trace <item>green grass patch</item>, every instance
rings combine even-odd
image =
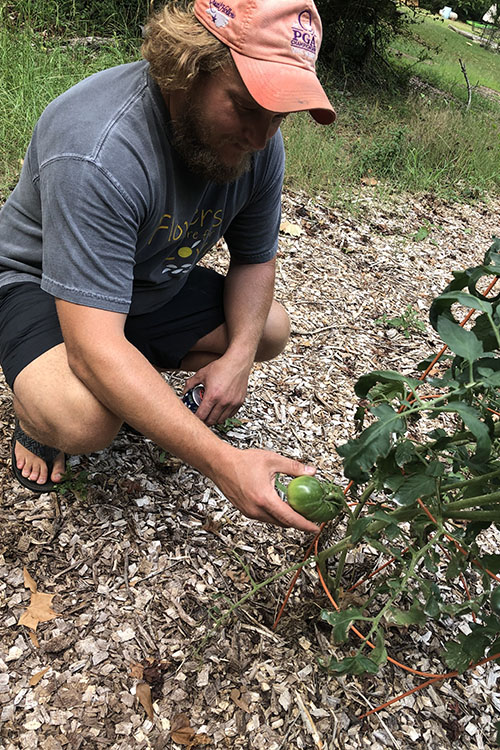
[[[449,91],[462,100],[467,97],[467,90],[459,59],[465,63],[468,76],[472,87],[477,84],[500,92],[500,52],[481,46],[449,28],[454,27],[464,29],[471,33],[473,28],[465,24],[445,20],[422,10],[415,15],[416,22],[411,24],[409,34],[398,36],[391,45],[391,57],[392,61],[439,87]]]
[[[377,190],[386,188],[414,192],[429,191],[444,198],[460,200],[480,197],[500,190],[500,126],[489,113],[466,112],[442,105],[419,95],[387,94],[376,97],[373,93],[337,98],[338,122],[329,128],[323,128],[313,123],[307,115],[293,115],[283,128],[287,152],[287,181],[290,186],[303,188],[312,193],[325,191],[333,202],[351,189],[357,190],[364,179],[378,181]]]
[[[470,110],[466,111],[467,89],[459,61],[464,60],[470,82],[500,91],[500,53],[485,49],[449,29],[449,23],[429,14],[418,12],[418,23],[410,25],[410,32],[397,37],[390,47],[405,54],[391,54],[391,66],[407,85],[390,85],[383,91],[358,87],[349,92],[334,92],[332,96],[338,115],[337,123],[327,129],[317,126],[305,115],[294,115],[283,127],[287,150],[287,184],[315,193],[321,190],[327,193],[332,201],[338,201],[352,190],[357,192],[362,181],[374,181],[374,190],[428,191],[447,199],[467,200],[500,191],[500,102],[474,93]],[[415,87],[413,76],[423,84]]]
[[[448,91],[462,91],[461,97],[450,102],[438,92],[401,85],[378,90],[360,87],[350,92],[333,92],[332,96],[338,115],[337,123],[329,127],[318,126],[307,114],[292,115],[285,123],[283,129],[287,154],[287,184],[313,195],[321,193],[332,202],[348,200],[351,193],[357,194],[363,181],[373,181],[373,191],[429,191],[446,198],[464,200],[500,192],[500,105],[474,97],[471,111],[465,112],[465,89],[455,51],[447,57],[441,55],[436,58],[442,62],[434,71],[429,64],[420,63],[419,76]],[[94,49],[81,45],[73,46],[58,38],[22,25],[15,29],[0,28],[0,203],[14,185],[36,120],[49,102],[79,80],[97,71],[139,57],[138,42],[114,36],[106,46]],[[461,57],[465,60],[473,83],[472,55],[481,54],[492,68],[483,67],[500,85],[500,55],[474,47],[462,52],[465,39],[448,30],[445,24],[427,15],[423,24],[413,28],[422,36],[429,30],[461,46]],[[393,64],[405,68],[407,80],[416,69],[408,70],[408,58],[397,58]],[[448,77],[446,59],[455,61],[459,71]],[[396,41],[398,46],[409,45],[407,37]],[[427,50],[432,42],[431,36],[426,36]]]
[[[5,197],[15,181],[34,126],[40,114],[49,102],[76,82],[102,69],[131,60],[133,53],[129,43],[120,42],[116,39],[110,39],[109,44],[96,50],[84,45],[71,46],[63,41],[47,39],[43,34],[35,33],[27,27],[13,30],[0,27],[0,196]]]

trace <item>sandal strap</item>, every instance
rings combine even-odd
[[[60,451],[59,449],[44,445],[25,433],[16,419],[16,423],[14,431],[14,439],[20,443],[25,448],[46,462],[48,465],[53,463]]]

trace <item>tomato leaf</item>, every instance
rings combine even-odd
[[[361,376],[355,384],[355,393],[360,398],[365,398],[371,389],[378,384],[385,384],[392,383],[403,387],[401,390],[406,386],[413,390],[422,385],[421,381],[391,370],[383,371],[376,370]]]
[[[448,641],[445,645],[444,661],[450,669],[455,670],[460,674],[464,673],[470,664],[470,658],[465,652],[461,644],[456,641]]]
[[[394,433],[401,433],[405,427],[405,421],[387,404],[382,404],[370,410],[379,419],[362,432],[359,437],[337,447],[337,451],[344,459],[344,472],[347,477],[359,481],[366,481],[369,476],[367,472],[371,469],[379,457],[386,457],[392,446],[392,441]]]
[[[421,625],[425,623],[426,617],[420,603],[418,601],[414,601],[408,610],[399,609],[395,607],[391,607],[388,612],[388,619],[397,625],[404,626],[415,624]]]
[[[404,480],[393,496],[394,501],[401,506],[412,506],[419,498],[423,498],[433,494],[436,484],[434,479],[423,474],[415,474],[404,479]]]
[[[354,608],[350,608],[345,610],[332,612],[334,611],[321,610],[321,619],[329,623],[333,628],[333,636],[335,643],[339,644],[345,642],[348,636],[348,632],[351,625],[355,620],[366,620],[361,609]]]
[[[366,673],[374,674],[378,672],[378,665],[371,659],[361,654],[359,654],[354,657],[348,657],[340,661],[331,659],[328,664],[328,671],[340,674],[349,674],[358,675]]]
[[[493,313],[493,306],[489,301],[479,298],[469,293],[457,291],[458,292],[445,292],[439,296],[439,300],[450,300],[458,303],[465,307],[491,314]]]
[[[473,361],[481,356],[484,352],[482,344],[473,332],[465,329],[456,323],[452,322],[449,318],[443,315],[438,318],[437,325],[438,332],[441,338],[454,353],[462,357],[468,361]]]
[[[478,411],[464,402],[454,401],[446,405],[440,406],[440,412],[456,412],[476,439],[477,447],[475,458],[477,462],[485,461],[489,457],[491,449],[491,441],[489,435],[488,429],[484,423],[480,421]]]
[[[351,527],[351,543],[354,544],[356,543],[363,537],[365,530],[369,527],[372,522],[372,518],[363,518],[355,520]]]

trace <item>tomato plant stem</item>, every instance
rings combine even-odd
[[[481,495],[468,498],[464,498],[460,500],[451,502],[444,506],[445,515],[449,511],[472,508],[479,506],[486,505],[500,501],[500,491],[496,491],[485,495]]]

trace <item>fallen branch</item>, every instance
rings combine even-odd
[[[472,95],[472,89],[468,77],[465,64],[459,57],[460,66],[466,82],[468,94],[468,99],[466,107],[466,111],[469,111],[471,103]]]

